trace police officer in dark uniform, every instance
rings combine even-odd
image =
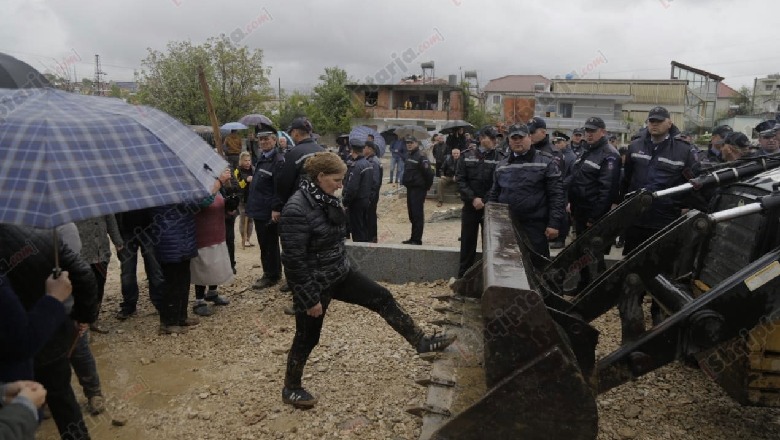
[[[350,139],[351,154],[346,175],[343,184],[343,191],[342,195],[344,207],[347,209],[351,234],[353,242],[366,242],[370,241],[369,231],[366,223],[370,202],[371,191],[373,183],[373,167],[366,159],[363,154],[365,142],[358,139]]]
[[[254,284],[252,288],[258,290],[264,289],[277,284],[282,274],[278,223],[272,220],[272,210],[280,204],[275,191],[274,179],[279,173],[284,163],[284,155],[275,147],[275,131],[262,131],[257,134],[260,149],[246,204],[246,214],[253,219],[260,249],[263,274]]]
[[[778,127],[776,120],[767,120],[760,123],[755,127],[755,131],[758,133],[759,139],[759,149],[756,155],[763,156],[770,154],[774,154],[778,152],[778,141],[776,136]]]
[[[710,144],[705,157],[702,161],[702,165],[712,165],[724,162],[721,152],[721,148],[726,138],[733,130],[729,125],[722,125],[715,128],[712,133]]]
[[[669,112],[664,107],[655,107],[649,112],[647,132],[631,143],[627,153],[621,192],[623,195],[643,188],[653,192],[685,183],[698,174],[699,168],[698,149],[685,141],[675,138],[679,130],[671,121]],[[654,200],[653,204],[626,232],[626,244],[623,252],[625,256],[648,238],[673,221],[681,215],[681,202],[679,198],[667,197]]]
[[[483,221],[484,207],[488,193],[493,184],[493,176],[495,168],[505,155],[496,148],[497,131],[491,126],[486,126],[480,130],[480,145],[475,149],[462,152],[461,159],[456,172],[456,180],[459,192],[464,203],[461,218],[461,236],[460,257],[458,277],[462,277],[465,273],[474,263],[479,231]]]
[[[586,120],[585,126],[586,136],[586,145],[585,149],[572,167],[572,178],[568,193],[571,212],[573,217],[577,233],[583,233],[610,210],[612,205],[618,199],[620,184],[621,162],[618,151],[609,143],[606,134],[606,126],[603,120],[597,117],[591,117]],[[583,289],[591,280],[589,267],[584,267],[580,274],[579,289]],[[600,272],[605,269],[603,253],[596,256]]]
[[[572,178],[572,168],[574,163],[577,159],[577,157],[570,147],[568,136],[562,133],[556,132],[553,141],[553,147],[562,154],[562,166],[561,170],[562,176],[562,183],[565,201],[564,207],[568,204],[568,190],[571,184]],[[565,242],[570,230],[570,220],[567,212],[564,217],[560,232],[557,238],[550,242],[550,249],[560,249],[565,247]]]
[[[290,135],[295,145],[286,152],[284,165],[280,171],[275,183],[278,202],[273,211],[273,220],[277,223],[281,212],[281,209],[287,201],[298,189],[301,171],[305,160],[312,156],[316,153],[326,151],[323,147],[316,143],[312,138],[313,127],[309,120],[305,117],[298,117],[293,120],[287,131]]]
[[[494,174],[494,182],[488,196],[488,201],[508,204],[511,215],[525,234],[533,250],[543,256],[550,257],[548,240],[554,240],[559,234],[565,213],[563,185],[560,170],[554,157],[546,152],[532,148],[528,126],[520,124],[509,127],[509,143],[510,151],[507,157],[503,158],[496,168]]]
[[[406,187],[408,216],[411,223],[411,235],[410,239],[403,241],[402,244],[422,245],[422,238],[424,226],[424,205],[426,194],[433,182],[434,172],[426,155],[421,152],[419,148],[419,143],[415,137],[410,135],[405,137],[405,143],[409,154],[405,162],[402,184]]]
[[[577,157],[583,152],[585,142],[583,138],[584,134],[584,130],[581,128],[577,128],[573,130],[571,142],[571,149]]]
[[[378,227],[377,208],[383,176],[383,167],[381,161],[378,156],[379,152],[378,146],[372,141],[366,141],[364,151],[364,156],[371,166],[372,170],[372,179],[371,194],[369,198],[369,206],[366,221],[369,241],[376,243],[378,240]]]

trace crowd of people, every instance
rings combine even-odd
[[[296,330],[288,357],[281,394],[282,402],[303,408],[314,406],[318,399],[302,386],[303,371],[312,349],[317,346],[326,310],[333,299],[362,306],[378,314],[419,353],[442,350],[455,340],[451,335],[426,335],[394,299],[391,292],[354,269],[347,258],[345,240],[377,243],[377,208],[384,172],[376,139],[339,138],[339,154],[329,152],[312,138],[313,128],[308,118],[294,118],[288,129],[292,146],[271,126],[257,126],[251,143],[245,146],[235,132],[221,146],[230,165],[215,180],[209,196],[204,199],[87,219],[58,228],[60,240],[54,244],[48,232],[0,224],[0,260],[16,262],[0,277],[0,380],[3,406],[0,426],[11,426],[19,438],[32,438],[44,399],[63,439],[86,439],[90,437],[69,378],[74,371],[93,415],[105,410],[97,366],[89,347],[90,333],[105,333],[100,312],[113,244],[119,263],[122,302],[113,317],[124,321],[135,316],[140,295],[136,271],[140,251],[148,281],[149,300],[160,315],[159,335],[182,334],[231,300],[218,291],[236,275],[235,230],[237,225],[242,248],[252,247],[252,233],[257,239],[262,274],[251,287],[261,293],[285,280],[280,290],[291,293],[290,306],[285,312],[295,317]],[[459,278],[474,265],[486,204],[506,203],[523,240],[534,253],[549,258],[550,248],[563,247],[570,230],[581,233],[594,225],[628,194],[639,189],[658,190],[684,183],[706,167],[751,156],[777,153],[779,125],[770,120],[758,124],[759,146],[753,149],[747,136],[726,126],[716,127],[708,150],[704,154],[673,124],[666,108],[656,107],[648,113],[646,126],[622,149],[601,118],[591,117],[570,135],[548,132],[545,119],[536,116],[526,123],[482,127],[475,136],[463,129],[432,137],[430,158],[415,136],[403,136],[390,145],[389,183],[404,186],[411,229],[407,245],[423,245],[425,197],[438,176],[439,206],[446,188],[456,188],[462,202]],[[679,216],[683,207],[679,198],[655,199],[651,208],[625,230],[619,244],[626,254]],[[63,272],[51,276],[55,253]],[[582,268],[580,285],[590,282],[588,268]],[[36,250],[18,258],[30,245]]]

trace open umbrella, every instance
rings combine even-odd
[[[107,214],[200,199],[209,194],[215,179],[227,165],[196,133],[167,114],[154,108],[130,105],[118,99],[74,94],[50,88],[40,89],[0,89],[0,183],[0,222],[43,228],[51,228],[65,223]]]
[[[33,88],[52,87],[51,83],[38,71],[28,64],[4,53],[0,53],[0,88],[10,89],[25,88]]]
[[[250,114],[242,117],[239,121],[241,123],[248,126],[258,125],[262,124],[270,127],[274,126],[273,122],[267,117],[261,114]]]
[[[241,130],[248,129],[248,127],[242,123],[238,122],[230,122],[221,126],[220,129],[222,131]]]
[[[288,147],[291,147],[295,145],[294,141],[293,141],[291,136],[285,131],[279,131],[276,133],[278,134],[277,138],[285,137],[287,139]]]
[[[423,139],[427,139],[430,135],[425,127],[420,126],[416,125],[403,125],[395,128],[394,132],[397,136],[402,137],[410,135],[415,137],[419,140]]]
[[[473,125],[465,121],[461,120],[452,120],[454,121],[449,121],[444,125],[440,131],[440,133],[445,134],[449,134],[455,131],[459,128],[463,128],[469,131],[475,130],[474,129]]]
[[[385,149],[386,145],[385,140],[379,132],[372,128],[367,126],[357,126],[352,129],[348,136],[350,140],[356,139],[362,142],[368,141],[368,135],[372,135],[374,138],[374,142],[379,150],[376,156],[382,157],[385,153]]]

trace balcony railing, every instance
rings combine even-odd
[[[368,117],[376,119],[387,119],[391,118],[400,119],[418,119],[441,120],[450,120],[463,119],[464,115],[462,111],[444,110],[445,111],[433,110],[420,110],[384,109],[368,107],[364,109]]]

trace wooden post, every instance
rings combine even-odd
[[[216,117],[210,96],[209,87],[206,81],[205,74],[202,66],[198,66],[198,75],[201,88],[203,92],[206,103],[209,116],[213,130],[215,143],[218,154],[224,158],[224,155],[221,138],[219,125]]]

